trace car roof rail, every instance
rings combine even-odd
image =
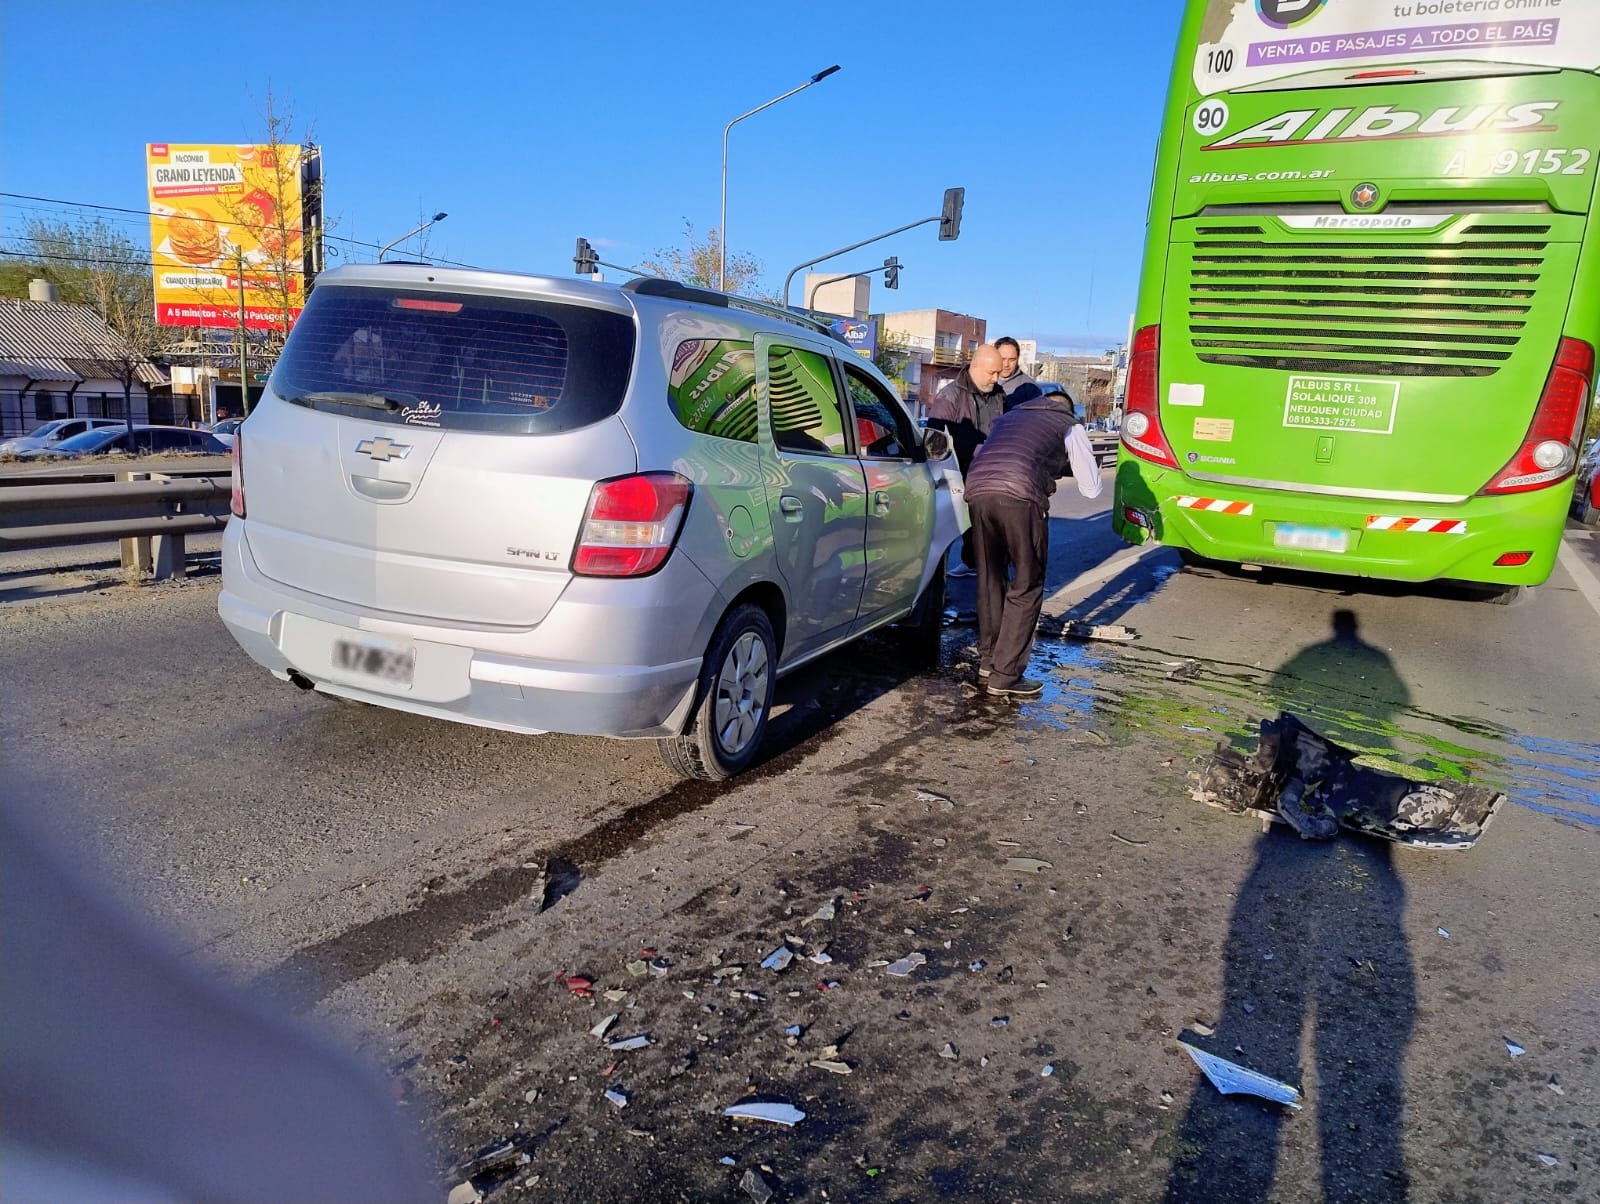
[[[772,303],[684,283],[660,277],[639,277],[624,283],[620,289],[644,296],[655,296],[747,311],[786,322],[844,345],[850,346],[830,325],[807,311],[777,305]]]

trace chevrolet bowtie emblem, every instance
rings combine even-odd
[[[359,454],[364,454],[376,461],[386,462],[393,459],[405,459],[411,450],[411,445],[396,443],[384,436],[373,439],[363,439],[354,450]]]

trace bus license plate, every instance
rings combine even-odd
[[[338,639],[333,644],[333,660],[337,667],[348,672],[377,678],[389,682],[409,686],[412,682],[415,663],[415,648],[373,644],[357,641]]]
[[[1274,546],[1298,550],[1343,553],[1349,549],[1349,533],[1347,529],[1314,527],[1279,523],[1274,526]]]

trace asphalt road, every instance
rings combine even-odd
[[[1335,580],[1181,570],[1171,552],[1123,549],[1096,505],[1061,496],[1052,530],[1051,611],[1136,627],[1132,645],[1040,641],[1034,666],[1050,683],[1044,699],[1020,708],[978,698],[962,653],[972,629],[952,625],[939,673],[910,677],[882,638],[785,681],[767,759],[727,786],[675,783],[647,744],[483,732],[302,694],[254,669],[216,623],[214,563],[186,582],[128,586],[106,548],[0,557],[0,770],[10,800],[52,831],[87,875],[145,909],[188,955],[334,1030],[392,1079],[449,1185],[478,1146],[507,1138],[528,1161],[480,1178],[500,1199],[736,1199],[744,1170],[758,1168],[781,1199],[1600,1199],[1600,965],[1594,873],[1600,835],[1600,566],[1595,535],[1575,528],[1555,578],[1513,606]],[[1381,762],[1502,787],[1511,800],[1470,853],[1425,854],[1355,837],[1315,845],[1190,801],[1187,776],[1220,740],[1251,748],[1256,723],[1283,708]],[[1213,1092],[1175,1044],[1178,1037],[1304,1088],[1299,1114]],[[751,1090],[810,1113],[794,1130],[735,1123],[719,1113]],[[833,959],[776,973],[757,966],[783,939]],[[611,1052],[587,1030],[614,1010],[617,1035],[650,1034],[647,1050]],[[571,893],[541,912],[550,873],[568,863],[580,874]],[[883,966],[915,950],[928,962],[901,980]],[[593,1000],[567,990],[558,972],[594,978]],[[802,923],[831,899],[834,919]]]

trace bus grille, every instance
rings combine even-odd
[[[1284,370],[1410,376],[1489,376],[1511,357],[1530,315],[1545,257],[1548,224],[1470,225],[1447,242],[1345,239],[1272,241],[1260,224],[1200,224],[1193,247],[1189,283],[1189,322],[1194,352],[1202,362]]]

